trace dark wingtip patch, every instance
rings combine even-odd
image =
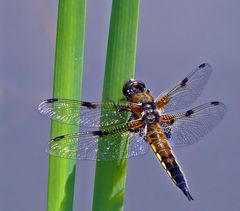
[[[215,106],[220,104],[220,102],[218,101],[214,101],[210,103],[213,105],[215,105]]]
[[[55,141],[58,141],[64,138],[66,136],[62,135],[57,137],[56,137],[51,140]]]
[[[58,99],[56,98],[51,98],[53,99],[48,99],[47,101],[48,103],[52,103],[58,101]]]
[[[200,65],[199,64],[199,68],[203,68],[208,64],[204,63]]]
[[[192,115],[194,113],[192,109],[191,109],[187,111],[186,110],[185,116],[188,117]]]

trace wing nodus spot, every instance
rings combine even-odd
[[[188,83],[188,78],[187,77],[183,79],[181,83],[181,87],[187,86],[186,85],[187,81]]]
[[[90,109],[95,109],[96,107],[96,105],[90,102],[82,102],[82,106],[84,106]]]
[[[94,136],[95,135],[100,137],[103,136],[108,135],[108,132],[99,130],[100,131],[94,131],[92,132]]]
[[[195,112],[191,109],[189,110],[185,113],[186,118],[187,117],[191,116],[191,115]]]

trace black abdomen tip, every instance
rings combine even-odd
[[[188,199],[190,201],[194,200],[189,191],[187,190],[183,191],[184,194]]]
[[[219,105],[221,103],[218,101],[214,101],[210,103],[213,105]]]
[[[200,65],[199,64],[199,68],[203,68],[208,64],[204,63]]]
[[[190,201],[194,200],[190,193],[188,188],[186,184],[187,183],[182,182],[184,183],[182,183],[179,185],[178,186],[182,191],[184,194],[188,199]]]

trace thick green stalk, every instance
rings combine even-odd
[[[59,0],[58,13],[57,36],[56,40],[55,63],[53,97],[57,98],[80,99],[81,94],[82,78],[83,66],[84,44],[85,25],[86,1],[84,0]],[[48,196],[47,207],[47,211],[71,211],[73,206],[74,186],[76,165],[75,161],[51,156],[49,158]],[[51,134],[51,138],[68,133],[73,133],[78,131],[78,127],[76,126],[65,125],[58,122],[52,121]]]
[[[122,90],[123,85],[128,79],[133,78],[135,69],[136,50],[137,44],[138,17],[139,13],[139,0],[113,0],[108,43],[104,82],[103,93],[103,101],[110,100],[118,101],[123,99]],[[123,210],[123,205],[124,197],[127,166],[127,160],[118,160],[120,161],[104,162],[97,162],[96,167],[95,183],[93,203],[93,211],[116,211]],[[101,149],[101,142],[99,148]],[[123,145],[118,147],[124,147]]]

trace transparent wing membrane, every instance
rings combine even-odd
[[[166,118],[172,119],[172,121],[168,123],[166,122],[162,122],[160,123],[172,147],[181,147],[185,146],[190,145],[197,142],[206,135],[222,120],[225,115],[226,111],[226,107],[223,103],[219,102],[210,102],[194,108],[189,110],[185,112],[176,113],[163,115],[162,118],[168,119]]]
[[[39,105],[38,109],[40,113],[49,118],[55,120],[68,124],[70,124],[88,127],[97,127],[108,126],[117,124],[121,124],[128,121],[128,110],[131,104],[130,102],[121,102],[113,103],[115,102],[97,103],[93,103],[81,101],[64,99],[50,99],[45,101],[44,101]],[[101,122],[100,120],[101,117]]]
[[[207,84],[209,78],[212,71],[212,69],[210,65],[206,63],[204,63],[190,73],[188,76],[178,83],[172,88],[160,94],[155,101],[156,104],[161,111],[166,113],[167,112],[187,108],[192,105],[194,101],[198,98],[206,84]]]
[[[144,140],[144,138],[140,136],[136,133],[130,133],[127,131],[123,131],[116,133],[109,133],[106,135],[99,135],[104,133],[104,131],[92,131],[94,132],[71,134],[58,137],[50,141],[48,150],[47,150],[49,154],[69,159],[89,160],[108,161],[119,160],[137,156],[144,154],[148,152],[148,146]]]

